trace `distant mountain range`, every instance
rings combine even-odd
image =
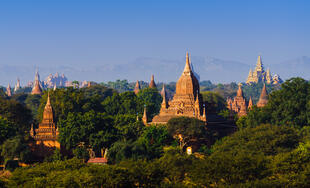
[[[130,81],[142,80],[146,81],[150,80],[151,75],[155,74],[155,81],[165,82],[176,81],[179,77],[184,68],[185,60],[169,60],[156,58],[140,57],[133,61],[126,64],[110,64],[84,68],[69,66],[39,67],[39,72],[41,76],[41,80],[45,79],[49,74],[59,72],[60,74],[64,73],[68,78],[70,80],[84,80],[100,82],[113,81],[117,79],[127,79]],[[192,57],[191,59],[194,69],[194,71],[200,75],[200,80],[210,80],[215,83],[245,82],[250,68],[254,69],[256,61],[251,65],[240,62],[208,57]],[[269,67],[272,74],[278,74],[284,80],[293,77],[299,76],[310,80],[310,58],[305,56],[276,64],[269,65],[268,62],[263,62],[265,68]],[[35,71],[35,66],[24,66],[2,65],[0,68],[0,84],[6,86],[9,82],[11,85],[15,84],[17,77],[19,77],[23,85],[34,79]]]

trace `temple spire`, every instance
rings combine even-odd
[[[259,100],[257,104],[257,107],[264,107],[268,102],[268,96],[266,88],[266,84],[264,84],[261,94]]]
[[[183,71],[183,75],[190,75],[192,72],[190,63],[188,51],[186,54],[186,63]]]
[[[248,109],[251,109],[253,105],[253,102],[251,97],[250,97],[248,105]]]
[[[35,81],[34,86],[31,93],[31,94],[35,95],[33,94],[37,94],[41,95],[42,94],[42,90],[40,84],[40,79],[38,71],[36,69]]]
[[[154,79],[154,75],[151,76],[151,81],[149,85],[149,88],[156,88],[156,85]]]
[[[163,87],[161,92],[162,98],[163,98],[161,107],[165,109],[167,108],[167,104],[166,93],[165,86],[163,83]]]
[[[238,85],[237,97],[243,97],[243,92],[241,87],[242,85],[240,82]]]
[[[140,85],[138,79],[135,85],[134,91],[135,95],[136,93],[137,95],[140,90]]]
[[[146,105],[144,105],[144,112],[142,120],[145,125],[147,125],[148,121],[147,112]]]
[[[6,91],[7,96],[11,97],[12,95],[10,84],[8,84]]]
[[[258,56],[256,67],[255,71],[263,72],[263,67],[262,63],[261,56]]]

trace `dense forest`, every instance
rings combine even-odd
[[[45,158],[43,162],[36,159],[27,143],[31,142],[29,131],[32,124],[36,126],[41,121],[43,112],[47,99],[47,90],[42,96],[36,95],[30,95],[22,92],[7,98],[2,92],[0,100],[0,127],[1,161],[5,168],[0,175],[1,186],[8,187],[310,187],[310,83],[302,78],[293,78],[278,86],[266,85],[270,94],[268,104],[262,108],[253,107],[246,116],[236,119],[237,131],[228,136],[220,137],[205,126],[203,122],[194,118],[181,117],[171,119],[167,125],[155,126],[145,126],[141,121],[144,105],[150,118],[159,112],[162,98],[158,91],[163,86],[159,82],[158,90],[147,88],[147,83],[142,83],[143,88],[136,96],[132,90],[135,83],[129,83],[125,80],[100,84],[85,88],[60,88],[50,92],[51,103],[53,107],[56,123],[59,128],[59,142],[71,153],[65,154],[56,149],[53,155]],[[236,83],[215,85],[208,81],[202,81],[200,87],[204,100],[209,106],[208,112],[220,114],[226,110],[225,97],[234,97],[238,87]],[[108,164],[103,166],[84,163],[89,159],[88,151],[89,147],[93,149],[98,156],[103,149],[108,149]],[[257,101],[263,84],[243,85],[244,94],[247,99],[252,96],[253,101]],[[197,145],[197,150],[189,156],[184,149],[190,144]],[[166,88],[171,95],[175,92],[175,83],[168,83]],[[16,159],[29,165],[25,167],[18,167]]]

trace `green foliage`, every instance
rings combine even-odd
[[[16,127],[15,127],[5,118],[1,116],[0,117],[0,144],[1,144],[7,139],[12,137],[16,135]]]
[[[117,94],[119,93],[114,93],[113,96],[109,97],[108,97],[102,102],[102,106],[103,106],[105,112],[111,115],[124,114],[130,114],[135,115],[138,113],[142,113],[143,106],[141,102],[136,95],[132,92],[123,92],[125,93]]]
[[[19,134],[24,134],[26,130],[27,131],[28,131],[32,121],[31,111],[29,110],[22,104],[14,100],[7,100],[0,97],[0,116],[1,116],[11,123],[12,128],[16,130]]]
[[[31,110],[32,114],[33,117],[37,118],[38,116],[38,110],[40,105],[41,99],[41,95],[33,95],[29,94],[24,101],[25,104],[27,108]]]
[[[167,125],[167,129],[171,136],[173,136],[179,143],[180,149],[183,149],[190,141],[194,140],[198,140],[206,137],[207,133],[206,134],[205,124],[204,122],[195,118],[183,117],[176,117],[178,118],[173,118],[168,121]]]
[[[145,126],[142,121],[137,121],[137,119],[136,115],[126,114],[122,114],[114,116],[114,126],[118,131],[120,139],[125,140],[136,140],[142,133],[143,129]]]
[[[1,156],[6,160],[12,160],[16,158],[18,158],[20,161],[25,162],[27,163],[32,161],[32,154],[28,145],[24,138],[21,136],[18,136],[8,139],[2,144],[1,149]]]
[[[146,105],[147,109],[147,114],[150,119],[151,119],[156,115],[159,113],[161,107],[162,97],[157,90],[158,89],[152,88],[145,88],[138,93],[138,97],[142,103],[142,105]]]
[[[206,92],[201,92],[201,93],[203,97],[203,101],[207,103],[206,107],[207,111],[206,112],[207,114],[214,113],[218,113],[226,109],[226,102],[224,98],[220,95],[217,93],[209,91],[204,91]]]
[[[79,112],[75,113],[69,112],[66,119],[61,119],[59,122],[59,140],[66,148],[70,149],[76,147],[79,143],[83,142],[87,145],[90,145],[94,150],[98,152],[103,148],[109,147],[117,138],[117,134],[116,130],[113,126],[113,118],[110,116],[103,113],[99,113],[92,111],[83,113]]]
[[[310,87],[309,83],[301,78],[291,78],[281,85],[281,89],[274,91],[270,94],[268,103],[265,107],[260,109],[254,108],[249,112],[247,116],[238,122],[237,123],[239,127],[254,127],[259,125],[262,123],[268,123],[278,125],[284,125],[288,126],[301,127],[309,125],[310,121],[310,112],[309,114],[310,106],[310,97]]]
[[[139,137],[140,138],[136,141],[144,147],[148,155],[148,159],[152,159],[157,158],[163,153],[163,147],[168,145],[171,144],[172,140],[172,138],[169,134],[167,129],[166,126],[149,126],[144,129],[143,134]]]

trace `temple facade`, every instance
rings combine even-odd
[[[248,84],[255,83],[263,82],[269,84],[277,84],[282,83],[282,81],[278,74],[273,76],[275,77],[272,77],[270,70],[271,69],[267,69],[267,71],[265,71],[262,63],[262,59],[261,56],[258,56],[257,63],[255,68],[253,72],[252,69],[250,69],[246,83]]]
[[[167,100],[165,88],[164,86],[162,92],[163,100],[161,106],[160,113],[153,118],[152,123],[157,124],[164,124],[168,122],[172,118],[181,116],[194,117],[206,122],[206,117],[205,106],[203,103],[202,96],[200,93],[200,88],[199,83],[192,70],[191,67],[188,52],[186,55],[186,62],[185,67],[181,76],[176,84],[176,92],[171,101]]]
[[[36,143],[36,145],[42,145],[48,148],[60,148],[60,144],[57,140],[59,132],[57,127],[54,121],[53,110],[50,101],[50,97],[48,93],[48,95],[47,102],[44,109],[42,122],[39,125],[37,129],[33,129],[33,125],[31,128],[30,134],[34,139]]]

